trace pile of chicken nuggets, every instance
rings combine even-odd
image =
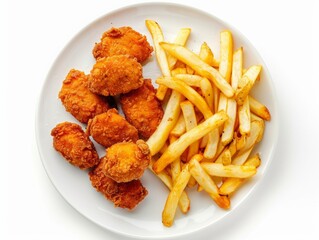
[[[133,210],[144,198],[149,193],[142,184],[140,179],[151,160],[150,150],[145,142],[154,132],[162,119],[163,111],[161,104],[156,97],[156,90],[153,86],[151,80],[143,78],[143,64],[151,55],[153,51],[145,36],[136,31],[130,27],[112,28],[104,32],[99,43],[95,43],[92,53],[96,61],[88,75],[79,70],[71,69],[63,82],[59,97],[66,110],[78,121],[86,126],[85,130],[77,123],[63,122],[56,125],[51,132],[54,148],[71,164],[81,169],[88,169],[91,182],[93,187],[100,192],[117,207]],[[99,156],[92,140],[106,149],[104,156]],[[116,99],[118,100],[124,116],[116,109]]]

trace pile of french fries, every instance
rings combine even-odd
[[[146,25],[152,37],[156,56],[162,75],[155,80],[158,85],[157,96],[162,102],[164,110],[164,116],[157,129],[147,142],[150,148],[152,158],[152,162],[149,168],[159,177],[170,190],[162,214],[162,221],[165,226],[172,226],[178,206],[183,213],[187,213],[190,208],[190,200],[186,189],[197,186],[198,191],[204,190],[218,206],[224,209],[230,208],[230,197],[245,180],[255,175],[261,162],[259,153],[250,156],[254,146],[262,140],[265,126],[264,120],[269,121],[271,117],[268,109],[250,94],[255,82],[260,80],[261,65],[254,65],[245,70],[243,63],[243,46],[233,51],[233,42],[232,33],[227,30],[220,32],[220,57],[216,59],[210,47],[205,42],[201,45],[199,53],[193,52],[186,47],[187,41],[191,32],[191,28],[181,28],[173,43],[165,42],[163,33],[159,24],[152,20],[146,20]]]

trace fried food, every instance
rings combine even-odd
[[[117,110],[113,108],[109,110],[105,113],[100,114],[89,120],[86,131],[87,134],[92,136],[94,140],[105,147],[109,147],[116,143],[126,141],[131,141],[136,142],[138,139],[138,133],[137,129],[124,119],[125,118],[118,114]]]
[[[130,142],[126,142],[118,143],[113,145],[107,149],[106,154],[104,158],[105,162],[104,169],[106,175],[110,177],[117,182],[129,182],[135,179],[139,179],[143,174],[146,169],[150,163],[151,157],[149,147],[143,140],[139,140],[135,143]]]
[[[104,174],[104,170],[105,160],[101,159],[101,161],[97,167],[89,173],[89,177],[92,185],[97,191],[102,193],[105,198],[113,202],[115,207],[126,208],[124,209],[132,210],[147,196],[148,192],[143,186],[140,180],[133,180],[129,182],[122,183],[118,183],[109,177]]]
[[[89,119],[90,119],[99,114],[107,111],[110,107],[105,97],[99,96],[91,92],[88,88],[88,76],[83,72],[75,69],[71,69],[63,82],[62,88],[59,93],[59,97],[61,100],[66,110],[72,114],[77,120],[83,123],[87,123]]]
[[[133,126],[137,128],[140,136],[144,139],[148,139],[154,132],[157,128],[162,119],[163,115],[163,110],[160,101],[156,97],[156,91],[154,88],[150,79],[145,79],[143,84],[141,87],[126,94],[121,95],[120,99],[120,103],[123,111],[128,122],[130,122]]]
[[[117,95],[122,93],[126,93],[130,91],[138,88],[142,86],[143,82],[142,69],[142,65],[134,58],[127,55],[115,55],[108,57],[99,59],[94,65],[90,73],[89,78],[89,89],[93,92],[101,95],[108,96],[112,96]]]
[[[125,55],[127,54],[136,58],[138,62],[143,62],[152,55],[153,49],[148,42],[145,36],[142,35],[130,27],[126,27],[114,28],[114,27],[102,34],[101,42],[95,44],[93,51],[93,56],[97,59],[110,56],[117,55]]]
[[[61,153],[64,158],[69,162],[75,166],[79,167],[81,169],[85,169],[93,167],[99,163],[99,157],[95,148],[93,144],[78,124],[68,122],[64,122],[59,124],[54,128],[52,129],[51,134],[53,137],[53,145],[56,150]]]

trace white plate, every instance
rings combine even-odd
[[[166,3],[144,3],[123,8],[105,15],[87,26],[78,34],[71,41],[62,51],[51,68],[43,87],[39,102],[36,123],[38,149],[47,174],[56,188],[69,204],[86,217],[95,223],[111,231],[131,237],[146,238],[165,238],[187,234],[212,225],[225,217],[241,204],[251,193],[264,175],[272,157],[278,134],[278,117],[273,85],[265,63],[248,40],[234,28],[213,16],[201,11],[185,6]],[[51,129],[58,123],[64,121],[77,122],[64,108],[58,98],[58,94],[63,80],[70,69],[75,68],[89,73],[94,61],[91,53],[95,42],[99,41],[102,33],[111,27],[129,26],[146,35],[152,45],[152,41],[145,24],[146,19],[156,20],[162,27],[166,40],[173,40],[179,29],[183,27],[189,27],[193,29],[187,46],[197,52],[201,43],[205,41],[210,45],[217,56],[219,52],[219,34],[221,30],[228,29],[232,31],[236,48],[242,46],[244,47],[245,67],[255,64],[262,64],[263,68],[261,76],[261,81],[256,83],[253,92],[258,99],[268,106],[272,114],[272,120],[266,124],[266,129],[263,141],[256,150],[261,153],[262,163],[257,175],[240,189],[231,199],[231,209],[227,211],[219,209],[208,196],[203,192],[190,191],[189,195],[191,199],[191,209],[187,215],[182,215],[178,210],[174,225],[169,228],[163,227],[161,220],[161,214],[168,192],[164,185],[150,172],[146,172],[142,178],[142,182],[149,192],[147,198],[132,212],[116,208],[91,186],[87,173],[67,163],[52,147],[52,138],[50,134]],[[153,54],[153,56],[144,67],[144,76],[155,79],[160,73]],[[103,149],[98,147],[99,153],[103,156]],[[263,194],[260,190],[257,194]]]

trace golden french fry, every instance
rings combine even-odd
[[[210,82],[207,78],[203,78],[200,82],[200,86],[199,86],[202,92],[204,98],[208,106],[211,110],[212,112],[214,111],[213,107],[214,101],[213,96],[214,98],[213,88]]]
[[[271,117],[270,113],[267,107],[261,103],[251,96],[249,96],[249,104],[251,112],[252,112],[258,116],[265,120],[270,121]]]
[[[206,172],[210,175],[212,176],[227,177],[246,178],[250,177],[256,174],[256,168],[252,166],[246,166],[230,165],[226,165],[226,166],[220,163],[214,163],[205,162],[201,163],[201,165]]]
[[[176,123],[178,119],[178,117],[180,113],[180,103],[184,100],[184,96],[180,94],[180,93],[176,91],[172,91],[171,95],[166,107],[162,120],[156,130],[150,137],[147,141],[147,143],[150,149],[151,155],[154,156],[163,146],[168,138],[169,135],[171,130],[172,130]]]
[[[170,133],[171,135],[179,137],[180,136],[184,133],[186,132],[186,127],[184,118],[183,114],[180,114],[176,123],[174,127],[171,131]]]
[[[163,49],[159,44],[160,42],[164,41],[164,37],[161,28],[158,23],[152,20],[146,20],[145,22],[148,29],[152,37],[155,50],[155,54],[157,59],[157,62],[161,70],[163,76],[171,76],[170,70],[167,59],[166,53]],[[167,91],[167,87],[159,85],[159,86],[157,90],[156,97],[161,100],[163,100]]]
[[[161,172],[166,166],[172,162],[182,154],[188,146],[195,142],[214,129],[222,125],[226,121],[227,117],[226,112],[218,112],[194,128],[187,132],[182,135],[178,140],[171,144],[168,148],[154,164],[152,169],[157,173]]]
[[[207,104],[211,110],[212,112],[213,110],[213,88],[209,80],[206,78],[201,77],[197,75],[183,74],[175,74],[174,77],[184,82],[188,85],[190,86],[199,87],[201,90],[203,96]]]
[[[171,190],[173,186],[173,182],[170,176],[164,171],[161,172],[157,174],[152,170],[152,165],[154,162],[153,158],[151,161],[151,163],[148,168],[152,171],[154,175],[158,177],[167,187],[170,191]],[[179,200],[179,207],[183,213],[187,213],[189,211],[190,207],[190,200],[186,192],[184,190]]]
[[[218,71],[209,65],[199,58],[196,54],[184,47],[179,45],[163,42],[159,44],[163,48],[170,54],[191,67],[193,69],[202,76],[207,78],[215,84],[227,97],[231,97],[234,95],[234,91],[227,81],[224,79]]]
[[[239,187],[245,180],[245,178],[228,178],[224,180],[219,190],[220,194],[225,195],[229,195],[235,192]],[[244,166],[251,166],[257,168],[259,167],[261,161],[259,155],[260,154],[258,154],[253,157],[247,160],[244,164]]]
[[[228,99],[227,102],[227,114],[229,118],[228,119],[225,123],[224,125],[224,129],[222,134],[221,139],[222,144],[227,145],[231,140],[232,142],[235,125],[237,109],[237,102],[233,99]]]
[[[230,207],[230,202],[228,197],[219,195],[219,191],[218,188],[214,182],[211,178],[205,171],[197,160],[192,159],[189,163],[189,170],[191,174],[196,180],[216,203],[217,203],[218,206],[222,208],[227,209]]]
[[[186,68],[179,67],[177,68],[173,68],[175,69],[171,70],[171,76],[175,76],[179,74],[187,74],[187,72]]]
[[[250,134],[251,122],[250,113],[249,100],[248,96],[247,96],[243,104],[244,105],[239,106],[238,111],[239,126],[239,130],[242,135],[248,135]]]
[[[180,158],[177,158],[176,160],[172,162],[170,166],[171,168],[171,175],[173,183],[174,183],[177,177],[181,170]],[[171,144],[177,140],[178,138],[172,135],[170,135],[169,140],[170,144]]]
[[[175,44],[178,44],[184,46],[186,43],[188,39],[191,32],[191,29],[189,28],[181,28],[175,40],[174,41]],[[177,60],[176,58],[171,55],[167,55],[167,58],[169,69],[173,69],[175,64],[176,64]]]
[[[240,48],[234,52],[233,57],[232,69],[231,80],[231,85],[234,90],[236,90],[238,86],[238,83],[242,76],[243,72],[243,49],[242,47]]]
[[[253,65],[248,69],[240,79],[238,83],[238,87],[236,91],[235,97],[238,105],[242,105],[249,94],[251,89],[253,86],[257,78],[261,71],[261,66],[259,65]]]
[[[178,202],[188,182],[191,175],[188,169],[188,167],[185,167],[180,173],[177,178],[175,183],[170,192],[167,198],[164,209],[162,213],[162,221],[164,225],[168,227],[172,226],[174,219]]]
[[[194,185],[195,187],[197,183],[195,178],[192,176],[191,176],[187,185],[190,188],[194,187]],[[203,155],[201,154],[195,154],[191,159],[192,161],[192,159],[197,161],[200,162],[204,159]]]
[[[212,113],[205,101],[193,88],[189,86],[185,83],[177,78],[173,77],[161,77],[156,80],[156,83],[161,84],[167,86],[167,87],[179,92],[182,94],[200,110],[206,119],[213,115],[212,114]]]
[[[230,150],[228,149],[223,153],[222,158],[222,164],[225,165],[230,165],[232,161],[232,155]]]
[[[236,153],[236,157],[238,155],[240,155],[244,152],[245,152],[256,144],[258,139],[260,138],[260,135],[263,131],[264,126],[263,122],[259,121],[255,121],[251,122],[251,127],[250,134],[246,137],[245,144],[241,149],[240,151]]]
[[[202,60],[211,66],[215,67],[219,67],[219,61],[215,59],[214,55],[211,49],[205,41],[201,46],[199,56]]]
[[[250,153],[251,153],[254,146],[254,144],[252,147],[244,151],[240,151],[240,153],[235,155],[234,157],[231,164],[236,165],[242,165],[249,157]]]
[[[220,74],[224,77],[227,82],[230,83],[231,73],[232,67],[233,47],[233,41],[231,32],[226,30],[227,31],[222,31],[220,34],[220,59],[219,70]]]
[[[203,115],[205,119],[207,119],[212,116],[212,113],[205,101],[195,90],[182,81],[177,78],[173,77],[162,77],[164,78],[159,78],[155,81],[159,84],[162,84],[181,93],[198,108]],[[217,130],[215,130],[210,133],[209,132],[208,141],[204,154],[205,158],[207,158],[211,159],[215,156],[219,139],[219,134]]]
[[[190,101],[183,101],[180,105],[182,110],[185,122],[186,127],[186,131],[190,131],[192,129],[197,126],[197,122],[194,106]],[[188,148],[187,162],[188,161],[189,161],[193,155],[195,155],[199,150],[199,141],[195,141],[195,142],[191,144]]]

